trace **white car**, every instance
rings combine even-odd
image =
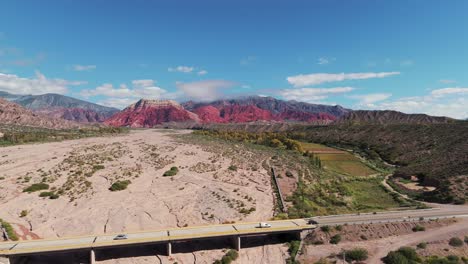
[[[121,234],[117,235],[114,239],[115,240],[124,240],[128,239],[128,236],[125,234]]]
[[[258,226],[258,228],[270,228],[271,226],[271,224],[262,222],[260,222]]]

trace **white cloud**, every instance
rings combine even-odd
[[[336,60],[337,59],[333,58],[320,57],[318,60],[317,64],[321,65],[325,65],[330,63]]]
[[[35,78],[22,78],[16,75],[10,74],[6,74],[0,73],[0,90],[15,94],[35,94],[54,93],[65,94],[68,90],[68,86],[73,86],[85,84],[87,82],[73,81],[69,81],[61,79],[47,79],[43,74],[36,70],[36,74]]]
[[[140,99],[138,98],[107,98],[97,102],[98,104],[108,106],[117,108],[122,109],[138,101]]]
[[[412,66],[414,63],[414,61],[412,60],[407,59],[409,60],[404,60],[400,62],[400,66]]]
[[[170,67],[168,69],[169,72],[176,72],[189,73],[193,72],[194,68],[195,67],[183,66],[178,66],[174,68]]]
[[[151,79],[142,79],[140,80],[134,80],[132,81],[132,85],[136,87],[151,87],[155,85],[155,81]]]
[[[394,110],[409,113],[423,113],[436,116],[446,116],[461,119],[466,119],[468,116],[468,107],[465,106],[468,104],[468,88],[443,88],[441,89],[433,90],[427,96],[408,97],[376,103],[370,103],[362,106],[369,109],[390,110]]]
[[[90,90],[86,89],[81,91],[80,95],[86,98],[98,96],[104,96],[109,97],[100,101],[100,102],[106,105],[121,108],[128,106],[132,102],[136,101],[142,98],[149,99],[173,99],[178,96],[176,93],[172,93],[162,88],[155,85],[155,81],[150,79],[146,79],[142,80],[136,80],[132,81],[132,87],[130,88],[126,85],[122,83],[119,87],[115,87],[111,84],[107,83]]]
[[[205,75],[209,72],[205,70],[200,70],[200,72],[199,70],[197,74],[201,76],[204,75]]]
[[[73,70],[78,71],[90,71],[96,69],[96,65],[74,65],[73,68]]]
[[[383,72],[377,73],[370,72],[366,73],[347,73],[349,74],[342,73],[336,74],[322,73],[312,74],[302,75],[304,74],[293,76],[287,77],[287,81],[295,87],[300,87],[310,85],[315,85],[324,83],[329,82],[337,82],[347,80],[369,79],[372,78],[382,78],[386,77],[400,74],[400,72]]]
[[[468,95],[468,88],[464,88],[457,87],[453,88],[446,88],[438,89],[431,91],[431,95],[435,97],[444,97],[442,96],[457,94],[461,95],[466,94]]]
[[[373,94],[357,95],[347,96],[350,98],[360,100],[359,105],[367,105],[371,104],[388,99],[389,98],[393,95],[389,93],[375,93]]]
[[[195,82],[185,83],[180,82],[176,84],[178,88],[185,98],[201,101],[209,101],[219,99],[223,95],[222,90],[233,86],[236,84],[230,81],[222,80],[207,80],[203,81],[199,81]]]
[[[440,83],[447,84],[452,84],[457,82],[455,80],[447,79],[443,79],[439,80]]]
[[[352,87],[336,87],[334,88],[305,88],[289,89],[285,89],[280,91],[280,95],[284,98],[288,100],[292,100],[308,102],[316,102],[328,98],[329,95],[335,94],[341,94],[350,92],[356,89]]]

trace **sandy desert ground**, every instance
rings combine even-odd
[[[369,258],[364,262],[369,264],[382,263],[381,258],[385,257],[389,251],[393,251],[405,246],[409,246],[415,248],[417,244],[423,242],[427,243],[427,249],[417,249],[418,254],[422,256],[430,256],[434,255],[441,256],[455,255],[468,257],[468,245],[466,244],[461,247],[453,247],[448,244],[449,239],[453,237],[458,237],[462,239],[468,235],[468,219],[463,218],[459,219],[448,219],[437,221],[428,221],[418,222],[374,224],[342,226],[342,231],[333,230],[328,234],[317,229],[309,240],[320,240],[325,241],[325,244],[319,245],[308,244],[304,246],[302,254],[298,259],[303,263],[313,263],[321,259],[327,259],[341,263],[342,260],[333,257],[344,250],[348,250],[356,248],[364,248],[368,250],[369,254]],[[328,239],[333,235],[340,233],[343,241],[336,245],[328,243]],[[427,231],[419,232],[413,232],[412,228],[417,225],[424,226]]]
[[[243,149],[234,153],[236,158],[226,155],[224,147],[208,149],[195,143],[184,143],[174,137],[175,133],[183,136],[191,131],[140,130],[113,137],[91,138],[62,142],[13,146],[0,149],[0,213],[0,217],[13,224],[22,239],[45,238],[123,232],[219,223],[230,221],[253,221],[269,219],[273,216],[274,199],[271,186],[270,177],[255,154]],[[177,254],[170,260],[163,256],[148,256],[105,260],[100,263],[210,263],[224,255],[221,249]],[[287,248],[281,243],[259,247],[254,247],[243,250],[238,263],[284,263]],[[47,182],[53,191],[61,194],[58,199],[39,198],[39,192],[25,193],[24,188],[39,182]],[[112,192],[108,189],[116,180],[130,180],[131,184],[123,191]],[[179,169],[177,176],[163,177],[163,172],[176,165]],[[27,216],[19,217],[23,210],[27,210]],[[238,168],[233,171],[231,165]]]

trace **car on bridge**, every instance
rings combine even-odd
[[[270,228],[271,226],[271,224],[263,222],[260,222],[258,226],[256,227],[261,228]]]
[[[121,234],[117,235],[114,239],[115,240],[124,240],[128,239],[128,236],[125,234]]]

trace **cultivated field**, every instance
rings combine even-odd
[[[301,142],[304,151],[308,151],[314,154],[314,156],[319,157],[322,162],[324,168],[344,175],[357,176],[367,176],[379,173],[362,162],[360,159],[348,152],[328,147],[323,145],[311,143]]]

